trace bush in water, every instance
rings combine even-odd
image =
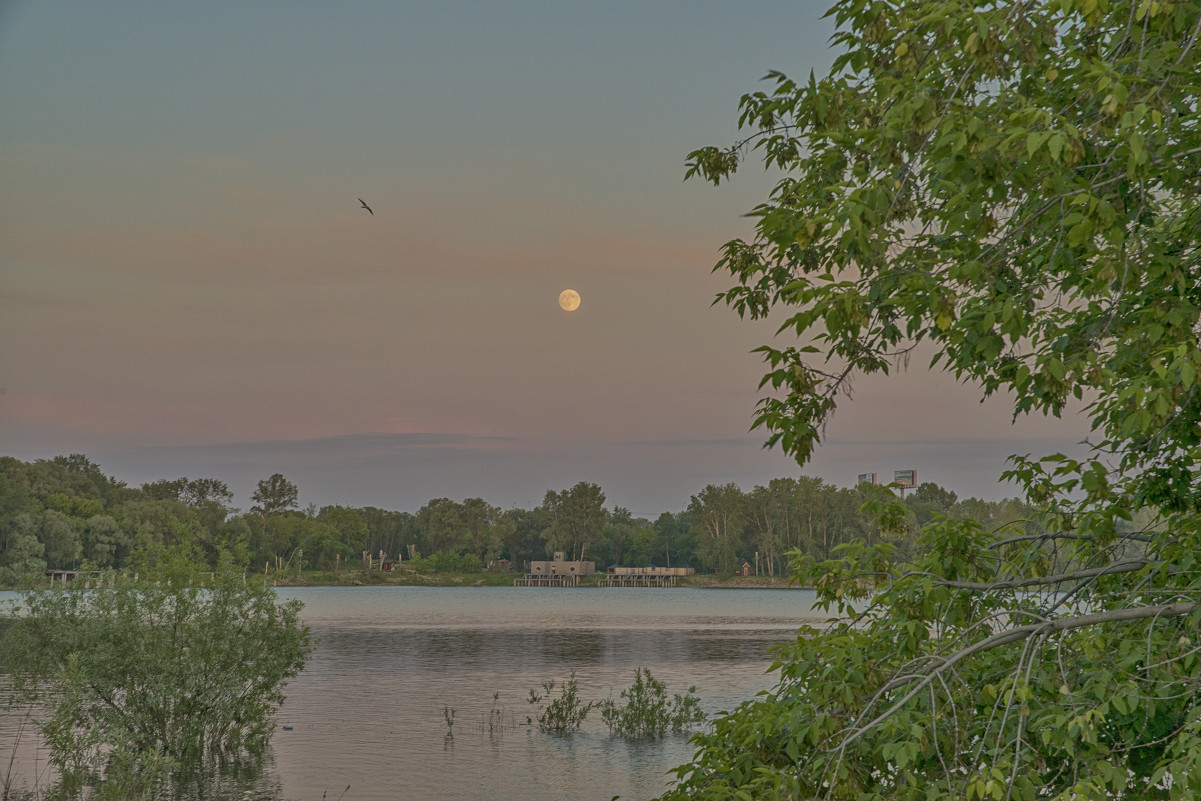
[[[283,685],[303,668],[311,649],[308,629],[299,619],[299,601],[280,602],[272,589],[259,582],[246,583],[231,557],[223,555],[215,572],[201,571],[191,553],[180,549],[163,552],[153,567],[144,564],[136,575],[115,575],[96,590],[26,590],[20,597],[21,616],[5,635],[3,649],[17,696],[39,702],[45,714],[38,723],[67,792],[81,792],[117,772],[178,776],[211,764],[214,759],[236,759],[261,753],[273,731],[273,715],[284,700]]]

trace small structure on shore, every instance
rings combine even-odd
[[[608,568],[604,575],[597,580],[597,586],[606,587],[675,587],[679,577],[695,575],[695,569],[691,567],[626,567],[614,565]],[[536,561],[530,563],[531,572],[514,580],[514,586],[580,586],[580,576],[594,574],[596,565],[591,562],[569,562],[562,559],[563,553],[557,552],[553,561]]]
[[[49,577],[52,588],[58,580],[64,588],[69,580],[73,581],[80,577],[86,578],[89,589],[93,579],[98,580],[103,575],[103,571],[94,570],[90,571],[77,570],[73,569],[63,570],[56,570],[46,569],[43,574]]]
[[[660,567],[656,566],[636,567],[615,566],[610,567],[607,571],[608,574],[618,576],[648,575],[657,576],[686,576],[695,575],[695,569],[691,567]]]
[[[658,567],[654,566],[640,567],[624,567],[615,565],[608,569],[605,576],[599,581],[599,586],[634,587],[674,587],[678,577],[694,575],[696,569],[689,567]]]
[[[514,586],[579,586],[580,576],[595,574],[595,562],[579,560],[567,561],[563,552],[555,552],[552,561],[530,561],[530,572],[514,580]]]
[[[580,576],[576,574],[526,574],[513,580],[513,586],[556,587],[575,587],[580,586]]]
[[[574,561],[569,561],[564,558],[564,552],[555,552],[553,560],[547,561],[530,561],[530,575],[590,575],[595,573],[595,562],[578,560]]]

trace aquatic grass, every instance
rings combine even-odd
[[[499,701],[500,695],[499,691],[493,694],[491,707],[481,715],[480,731],[482,732],[486,729],[491,736],[502,734],[507,729],[516,728],[516,723],[511,713],[506,715],[507,710]]]

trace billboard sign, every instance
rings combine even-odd
[[[914,488],[917,486],[916,477],[916,470],[911,469],[907,470],[900,470],[894,471],[894,475],[893,484],[902,488]]]
[[[876,473],[864,473],[862,474],[858,474],[858,479],[857,483],[863,483],[876,484]]]

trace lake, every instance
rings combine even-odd
[[[578,733],[555,737],[525,723],[536,711],[525,699],[546,680],[564,681],[574,670],[583,700],[617,697],[641,665],[666,684],[670,695],[695,685],[706,714],[728,709],[771,686],[769,646],[792,640],[800,623],[819,623],[826,616],[812,610],[813,592],[802,590],[352,587],[279,589],[281,598],[301,600],[316,646],[306,670],[290,683],[264,776],[229,789],[229,797],[262,801],[382,801],[386,799],[530,801],[641,799],[659,795],[667,786],[669,770],[690,759],[692,748],[684,736],[668,736],[661,741],[628,741],[612,737],[594,709]],[[18,774],[29,784],[46,759],[27,735],[18,749]],[[8,761],[19,719],[0,711],[0,754]],[[443,709],[455,708],[453,737],[449,737]]]

